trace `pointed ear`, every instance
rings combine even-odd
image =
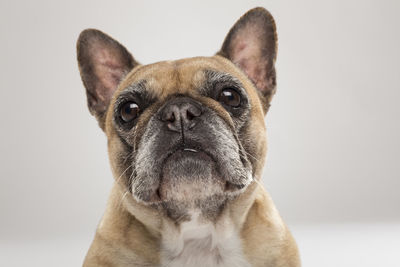
[[[93,29],[87,29],[82,32],[79,37],[77,43],[77,55],[80,72],[83,83],[86,88],[88,106],[90,111],[97,119],[101,128],[104,130],[104,116],[114,92],[117,88],[119,83],[130,70],[134,68],[138,64],[127,50],[123,46],[113,39],[100,31]]]
[[[276,59],[277,51],[277,38],[275,22],[271,14],[262,7],[252,9],[242,16],[231,29],[225,39],[221,49],[217,54],[227,58],[237,65],[253,82],[256,87],[259,91],[263,104],[265,115],[268,110],[272,98],[276,89],[276,76],[274,64]]]

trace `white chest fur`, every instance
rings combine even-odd
[[[161,262],[163,267],[181,267],[186,266],[195,267],[199,266],[220,267],[226,266],[233,267],[245,267],[250,266],[243,255],[241,243],[239,235],[230,221],[221,222],[216,225],[209,222],[205,223],[199,222],[199,213],[193,213],[191,221],[182,223],[180,231],[175,231],[171,229],[167,231],[163,238],[162,245],[163,249]]]

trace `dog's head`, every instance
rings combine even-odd
[[[252,181],[260,178],[266,150],[266,142],[264,118],[275,90],[276,80],[274,64],[276,58],[277,40],[274,21],[269,12],[261,8],[255,8],[241,17],[228,34],[219,52],[214,57],[200,57],[143,65],[139,64],[123,46],[102,32],[90,29],[82,32],[78,41],[78,61],[82,79],[86,89],[89,109],[107,135],[110,160],[115,178],[139,203],[160,207],[169,212],[171,216],[181,216],[183,211],[190,207],[195,207],[208,213],[217,211],[228,201],[245,190]]]

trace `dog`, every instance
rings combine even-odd
[[[198,57],[140,65],[122,45],[107,35],[95,29],[83,30],[77,42],[77,56],[80,73],[86,91],[88,107],[107,136],[109,158],[115,182],[103,217],[98,227],[92,244],[82,266],[264,266],[300,266],[299,254],[295,241],[260,182],[267,149],[266,130],[264,119],[276,90],[276,79],[275,64],[277,52],[277,38],[275,22],[270,13],[263,8],[254,8],[242,16],[231,29],[225,39],[220,50],[213,57]]]

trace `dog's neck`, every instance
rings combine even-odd
[[[162,238],[161,266],[250,266],[245,258],[242,249],[239,230],[235,228],[233,222],[228,216],[223,216],[216,224],[206,220],[201,220],[199,211],[194,211],[190,213],[191,220],[181,223],[179,228],[174,227],[170,228],[167,225]]]
[[[240,231],[245,221],[250,208],[254,202],[256,193],[260,188],[256,183],[252,183],[238,198],[228,203],[216,221],[208,221],[199,217],[199,213],[195,211],[191,212],[190,220],[178,224],[164,216],[160,216],[159,211],[151,207],[147,207],[133,199],[132,195],[126,194],[122,186],[115,183],[106,212],[98,228],[98,232],[111,238],[125,240],[126,244],[139,243],[135,246],[129,246],[133,255],[139,247],[141,252],[148,254],[147,262],[158,262],[162,264],[173,263],[167,266],[184,266],[190,259],[190,263],[185,266],[206,266],[247,266],[242,253],[240,238]],[[150,253],[158,250],[159,254]],[[159,255],[159,258],[154,258],[154,255]],[[235,262],[240,263],[242,265],[235,265]],[[231,263],[231,258],[236,261]],[[199,257],[192,257],[199,254]]]

